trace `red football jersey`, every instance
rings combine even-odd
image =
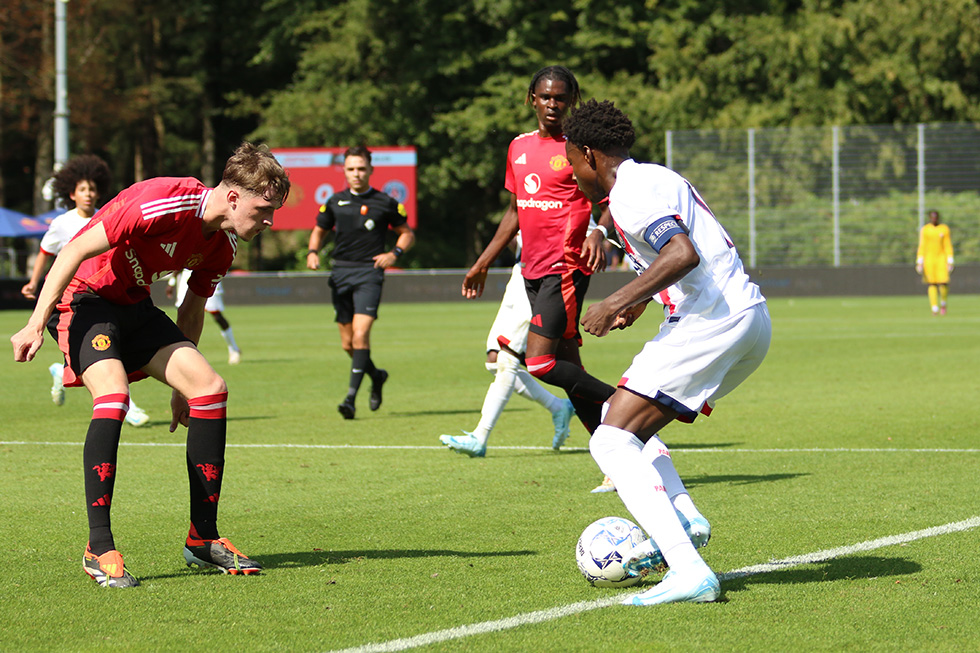
[[[111,247],[107,252],[83,262],[62,298],[68,302],[74,293],[89,290],[112,302],[120,304],[134,304],[150,296],[149,287],[151,283],[171,273],[186,268],[193,270],[188,287],[199,296],[210,297],[233,262],[237,248],[237,235],[224,230],[205,236],[203,229],[203,215],[212,191],[194,178],[156,178],[135,184],[122,192],[99,211],[79,233],[83,233],[97,224],[103,224]]]
[[[565,137],[543,138],[536,131],[519,135],[510,143],[506,171],[505,188],[516,195],[519,224],[523,241],[522,259],[524,278],[535,279],[574,268],[591,274],[581,251],[588,227],[592,205],[578,187],[573,177],[572,168],[565,155]]]

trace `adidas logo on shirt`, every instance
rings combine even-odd
[[[171,257],[173,257],[176,248],[177,242],[172,242],[167,244],[161,244],[161,248]]]
[[[514,162],[515,165],[523,165],[527,164],[526,157],[526,153],[522,153]]]

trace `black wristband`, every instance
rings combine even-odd
[[[401,256],[404,252],[404,251],[401,247],[395,246],[392,251],[392,254],[397,258]]]
[[[311,254],[318,254],[318,252],[319,250],[312,249],[308,249],[308,255]]]

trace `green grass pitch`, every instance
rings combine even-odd
[[[229,440],[219,522],[223,534],[266,567],[259,577],[233,577],[187,569],[180,553],[188,519],[182,431],[169,433],[169,390],[152,380],[133,385],[133,397],[152,417],[147,428],[124,426],[113,512],[116,542],[142,586],[125,592],[100,589],[79,567],[87,535],[81,476],[81,445],[92,409],[87,391],[71,388],[61,409],[50,403],[47,366],[59,356],[50,338],[31,364],[0,364],[0,527],[6,560],[0,578],[0,651],[269,651],[398,650],[417,643],[427,651],[906,651],[975,650],[980,639],[977,529],[946,527],[978,516],[977,374],[980,357],[980,297],[952,295],[949,316],[933,319],[923,297],[772,300],[774,339],[768,359],[757,373],[695,425],[672,424],[662,434],[693,497],[714,528],[704,559],[720,574],[826,550],[845,551],[817,562],[769,567],[754,576],[724,575],[719,603],[638,608],[595,604],[636,590],[592,589],[575,569],[573,546],[583,527],[600,516],[627,514],[616,494],[589,494],[602,477],[587,451],[587,435],[577,423],[563,452],[550,451],[551,421],[544,410],[515,395],[498,424],[485,459],[467,459],[441,447],[438,435],[473,428],[490,378],[483,367],[485,333],[497,308],[491,301],[386,305],[373,333],[373,358],[391,373],[382,409],[372,414],[362,391],[356,421],[344,422],[335,409],[347,386],[348,360],[340,350],[330,306],[230,306],[227,312],[244,353],[242,364],[230,368],[217,327],[209,320],[200,347],[230,385]],[[631,329],[599,339],[586,335],[582,358],[592,373],[614,383],[658,323],[652,311]],[[0,312],[0,328],[9,336],[24,324],[27,312]],[[859,548],[862,543],[943,526],[907,542]]]

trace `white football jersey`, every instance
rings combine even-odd
[[[65,245],[88,223],[91,218],[79,216],[77,209],[72,209],[54,218],[42,239],[40,245],[40,249],[49,255],[57,256]]]
[[[658,256],[658,235],[675,227],[678,222],[690,239],[700,258],[699,265],[678,282],[653,297],[665,307],[665,316],[674,323],[687,315],[713,320],[731,316],[765,300],[759,288],[748,277],[731,239],[694,188],[687,180],[668,168],[654,164],[640,164],[629,158],[618,167],[616,181],[609,195],[609,208],[625,248],[627,258],[636,273],[641,275]]]

